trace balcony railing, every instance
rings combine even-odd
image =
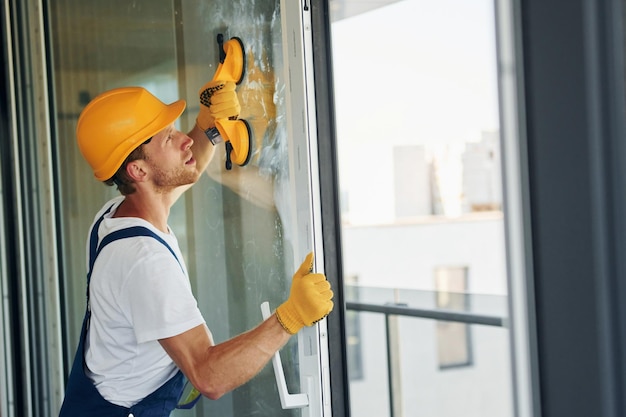
[[[445,321],[459,322],[469,324],[476,324],[502,327],[506,326],[506,318],[498,316],[484,315],[463,312],[451,310],[435,310],[411,308],[404,304],[388,304],[382,305],[354,302],[346,302],[346,310],[377,313],[383,313],[386,317],[393,316],[402,316],[424,318]]]
[[[400,317],[434,320],[438,322],[459,323],[465,325],[469,337],[469,325],[488,326],[508,331],[508,322],[506,304],[506,296],[493,296],[443,293],[445,299],[455,298],[456,302],[448,303],[456,308],[439,307],[442,292],[354,287],[348,286],[346,308],[350,312],[379,314],[384,316],[384,328],[386,352],[386,362],[388,397],[388,412],[390,417],[401,417],[405,414],[402,409],[402,400],[398,398],[398,380],[398,375],[401,361],[395,356],[400,349],[393,349],[394,344],[404,343],[401,338],[409,337],[426,339],[430,336],[407,331],[399,332],[400,327],[393,321]],[[492,379],[491,383],[505,391],[507,384],[494,381],[510,380],[510,375],[506,374],[507,366],[502,366],[504,374],[500,373],[494,378],[490,373],[475,369],[485,365],[470,364],[480,383],[490,384],[483,379]],[[502,346],[502,356],[508,357],[508,336],[498,333],[498,344]],[[361,326],[357,320],[356,324],[348,322],[348,332],[353,334],[359,330],[350,327]],[[469,343],[468,353],[473,350],[472,344],[478,341],[468,337]],[[364,343],[360,348],[365,350],[371,347]],[[413,370],[402,368],[403,372],[409,373]],[[491,343],[482,339],[477,343]],[[512,408],[504,404],[502,408]],[[445,417],[444,414],[436,414],[440,417]],[[446,369],[440,364],[440,370]],[[476,415],[480,415],[481,411],[476,411]],[[413,387],[406,390],[413,391]],[[366,326],[370,331],[370,326]]]

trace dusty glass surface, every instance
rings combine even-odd
[[[96,181],[77,148],[74,134],[77,118],[83,106],[100,92],[117,86],[142,85],[166,103],[182,97],[187,100],[187,109],[177,124],[182,131],[191,130],[198,110],[198,89],[212,78],[218,63],[217,33],[241,38],[245,46],[246,70],[244,79],[237,89],[242,108],[241,117],[249,122],[253,136],[253,154],[249,165],[224,171],[224,146],[220,145],[207,173],[172,209],[170,225],[177,236],[190,272],[193,289],[214,339],[219,342],[251,328],[261,321],[260,303],[268,300],[273,309],[286,298],[294,266],[294,256],[292,248],[287,207],[293,199],[291,191],[294,187],[286,173],[288,156],[284,115],[285,89],[282,73],[281,19],[278,1],[176,1],[164,0],[106,1],[65,0],[51,3],[50,28],[54,61],[54,99],[58,164],[61,172],[63,249],[67,358],[73,355],[85,306],[85,244],[87,231],[97,210],[118,192]],[[298,410],[281,410],[271,367],[266,367],[253,381],[217,401],[202,400],[191,415],[301,415]],[[292,391],[298,390],[297,345],[295,338],[281,352],[288,384]]]

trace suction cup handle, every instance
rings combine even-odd
[[[231,154],[233,150],[233,146],[230,141],[225,142],[226,154],[226,161],[225,166],[227,170],[231,170],[232,169],[232,165]]]
[[[217,41],[219,48],[219,59],[220,63],[224,63],[226,57],[226,53],[223,46],[224,44],[224,38],[223,34],[219,33],[217,36]]]

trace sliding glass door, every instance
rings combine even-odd
[[[129,1],[63,0],[50,4],[50,27],[54,64],[53,73],[56,134],[62,191],[61,208],[64,275],[65,359],[70,364],[85,306],[85,238],[94,214],[117,191],[96,182],[76,146],[74,132],[78,115],[84,105],[101,91],[118,86],[142,85],[166,102],[181,98],[187,99],[187,109],[180,121],[180,130],[191,130],[198,110],[197,90],[213,77],[219,61],[218,33],[226,39],[237,36],[243,41],[246,56],[245,77],[237,89],[242,108],[240,117],[248,121],[252,132],[252,156],[248,166],[225,169],[225,148],[220,144],[206,175],[173,207],[169,223],[177,235],[187,262],[195,295],[217,343],[252,328],[262,320],[261,304],[267,302],[272,310],[287,297],[292,274],[308,251],[316,250],[316,270],[323,270],[316,182],[314,111],[307,88],[312,88],[312,78],[305,55],[310,40],[309,11],[297,4],[275,0],[242,1],[215,1],[149,0]],[[252,415],[319,416],[325,414],[322,369],[327,369],[325,323],[303,331],[280,352],[280,366],[268,366],[254,380],[217,401],[203,400],[195,407],[195,415]],[[287,381],[281,393],[277,387],[277,370]]]

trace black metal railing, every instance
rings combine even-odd
[[[432,319],[444,321],[462,322],[463,323],[505,327],[506,319],[502,317],[476,314],[453,310],[446,310],[438,309],[436,310],[411,308],[402,304],[387,304],[383,305],[354,302],[346,302],[346,309],[355,311],[381,313],[387,316],[405,316]]]
[[[387,373],[390,417],[395,417],[393,385],[393,369],[390,345],[391,341],[390,326],[390,318],[393,316],[401,316],[430,319],[441,321],[461,322],[466,324],[481,325],[500,327],[507,327],[507,318],[498,316],[476,314],[462,311],[438,309],[421,309],[409,307],[405,304],[389,303],[391,304],[375,304],[355,302],[346,302],[346,309],[350,311],[378,313],[385,315],[385,333],[387,350]]]

